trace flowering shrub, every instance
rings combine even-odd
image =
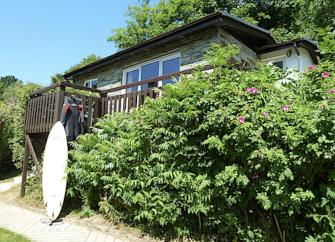
[[[335,239],[335,171],[334,167],[335,153],[335,95],[332,91],[335,87],[333,75],[335,68],[333,63],[325,62],[310,68],[294,86],[287,85],[284,89],[275,87],[275,83],[283,77],[283,73],[278,69],[260,64],[255,70],[236,70],[229,60],[239,52],[233,45],[222,48],[214,46],[208,58],[215,68],[212,73],[197,72],[175,85],[167,85],[161,98],[157,100],[149,100],[139,109],[129,114],[119,114],[101,119],[94,128],[94,132],[80,137],[71,154],[69,173],[69,195],[81,197],[85,206],[99,211],[111,219],[120,219],[166,236],[211,238],[220,241],[312,241]],[[329,77],[323,78],[325,72],[329,72]]]
[[[255,94],[259,94],[259,90],[257,88],[253,87],[249,88],[248,89],[247,87],[246,92]]]

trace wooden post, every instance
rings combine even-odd
[[[56,94],[55,107],[54,111],[53,124],[55,124],[58,120],[59,122],[62,107],[64,100],[64,95],[65,93],[62,87],[61,90]]]
[[[88,98],[88,110],[87,129],[88,133],[91,133],[92,120],[93,116],[92,109],[92,98],[90,95]]]
[[[30,139],[29,135],[26,135],[26,143],[27,143],[31,154],[36,167],[36,171],[37,175],[41,182],[42,177],[41,172],[41,167],[37,158],[34,148]]]
[[[23,164],[22,176],[21,189],[20,196],[23,197],[25,196],[25,189],[27,177],[28,169],[29,150],[29,148],[26,140],[25,143],[25,148]]]

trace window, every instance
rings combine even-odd
[[[163,71],[162,75],[166,75],[177,72],[180,70],[180,57],[175,58],[164,61],[163,62]],[[167,80],[165,80],[163,81],[163,85],[170,84],[168,83],[173,83],[175,82],[171,79]],[[179,80],[179,77],[176,79]]]
[[[273,65],[281,69],[283,69],[283,61],[276,61],[278,62],[273,62]]]
[[[124,72],[124,84],[134,83],[139,81],[146,80],[160,76],[169,74],[180,71],[180,54],[175,54],[158,59],[148,62],[142,64],[131,68],[126,69]],[[157,86],[157,83],[148,83],[150,84],[143,84],[140,88],[136,86],[127,89],[127,92],[132,92],[142,90],[144,90],[148,88],[152,88]],[[169,80],[165,80],[159,83],[158,86],[163,85],[174,82],[170,79]]]
[[[152,63],[144,65],[141,68],[141,80],[147,80],[152,78],[160,76],[159,75],[159,70],[160,62],[158,61]],[[144,89],[155,87],[157,86],[157,83],[148,83],[150,84],[145,84],[141,86],[141,90],[146,90]]]
[[[131,71],[127,72],[126,81],[127,84],[132,83],[138,82],[139,80],[139,70],[138,69]],[[129,89],[128,87],[127,92],[133,92],[137,91],[138,87],[136,86],[130,88]]]
[[[91,79],[93,80],[89,80],[84,83],[84,86],[88,88],[95,88],[96,90],[97,86],[97,79]]]

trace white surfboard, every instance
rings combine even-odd
[[[66,171],[68,156],[68,149],[66,135],[64,127],[61,122],[57,121],[54,125],[49,134],[45,149],[43,163],[42,182],[43,196],[45,208],[49,219],[54,222],[58,217],[61,211],[65,195],[66,187]]]

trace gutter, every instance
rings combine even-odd
[[[320,58],[321,58],[321,55],[318,48],[317,43],[314,42],[310,40],[303,38],[299,39],[297,39],[281,43],[268,45],[263,47],[256,50],[256,52],[258,55],[283,49],[288,48],[293,46],[293,47],[299,56],[299,52],[298,47],[304,48],[308,51],[310,55],[314,62],[314,63],[318,63]]]

